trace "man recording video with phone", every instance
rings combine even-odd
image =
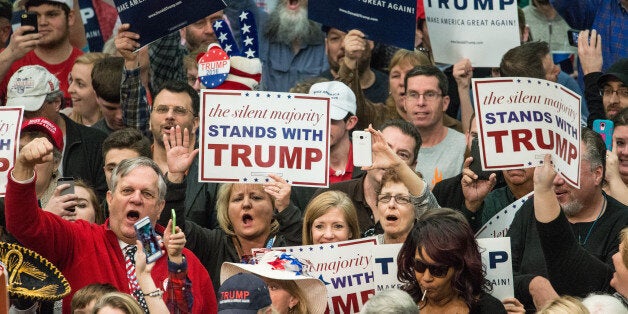
[[[73,292],[89,284],[96,282],[109,282],[120,291],[134,295],[141,305],[144,298],[161,297],[153,291],[140,291],[135,275],[135,265],[131,257],[137,238],[134,223],[147,216],[153,224],[158,219],[165,204],[166,185],[159,167],[150,159],[143,157],[124,160],[114,169],[111,179],[110,189],[107,193],[107,201],[110,211],[110,218],[102,225],[92,224],[81,220],[70,222],[39,208],[35,194],[34,166],[52,160],[53,146],[47,138],[36,138],[22,148],[10,173],[5,200],[6,229],[21,243],[43,255],[61,270],[72,287]],[[213,287],[207,272],[193,253],[184,248],[183,253],[188,271],[188,277],[192,283],[193,313],[213,313],[218,309],[214,295],[207,297],[206,291],[213,291]],[[151,274],[156,286],[163,287],[171,266],[167,258],[161,257],[156,261]],[[72,292],[63,301],[64,313],[69,313]],[[157,232],[164,233],[164,228],[158,225],[154,225]],[[166,292],[163,299],[168,300],[170,292]]]

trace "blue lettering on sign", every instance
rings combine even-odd
[[[489,268],[491,269],[495,269],[497,263],[503,263],[507,261],[508,259],[508,253],[504,251],[496,251],[494,252],[489,252]]]

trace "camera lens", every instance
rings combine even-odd
[[[364,139],[364,136],[359,136],[360,139]]]

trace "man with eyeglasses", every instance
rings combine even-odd
[[[431,187],[444,179],[456,176],[461,172],[466,144],[465,136],[461,133],[446,127],[443,123],[443,116],[449,105],[448,86],[448,81],[444,73],[436,67],[431,65],[423,65],[415,67],[406,74],[405,81],[405,94],[404,107],[407,112],[406,119],[418,129],[422,139],[422,146],[419,152],[416,170],[420,172]]]
[[[609,67],[608,71],[599,77],[597,84],[600,90],[600,94],[602,98],[602,102],[607,119],[611,119],[621,111],[621,109],[628,107],[628,58],[624,58]]]
[[[161,90],[155,95],[152,111],[150,115],[150,130],[153,138],[152,153],[152,158],[159,166],[163,173],[168,172],[168,167],[165,148],[163,140],[163,135],[168,135],[175,130],[175,126],[180,126],[181,130],[188,129],[190,136],[190,143],[196,143],[196,134],[199,124],[200,96],[190,85],[183,81],[170,80],[163,83]],[[217,228],[218,224],[214,208],[216,199],[218,184],[214,183],[200,183],[196,180],[188,180],[186,188],[185,210],[186,218],[204,227],[212,229]],[[193,179],[198,177],[198,155],[189,169],[188,176]],[[166,222],[170,211],[163,211],[161,219]],[[197,145],[191,144],[190,150],[194,149]]]

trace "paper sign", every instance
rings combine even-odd
[[[580,148],[580,96],[574,92],[557,83],[540,79],[512,77],[508,78],[472,79],[475,111],[477,116],[479,146],[483,169],[491,171],[535,167],[542,163],[545,154],[551,154],[554,168],[572,186],[579,188]]]
[[[503,55],[510,49],[520,45],[519,27],[517,11],[517,2],[513,0],[459,1],[424,0],[424,5],[427,25],[429,30],[431,47],[435,61],[439,63],[454,64],[463,58],[469,58],[475,67],[498,67]]]
[[[375,292],[377,293],[385,290],[394,289],[401,289],[402,283],[397,278],[397,256],[403,244],[380,244],[375,247],[372,253],[373,261],[373,270],[375,281]]]
[[[324,187],[328,186],[328,158],[329,98],[312,96],[303,94],[268,92],[216,90],[202,90],[201,94],[200,165],[199,182],[261,183],[267,180],[270,173],[277,174],[295,186],[313,186]]]
[[[6,192],[6,185],[8,181],[9,170],[13,168],[18,152],[19,139],[22,120],[23,108],[19,107],[0,107],[0,197],[4,197]]]
[[[304,263],[304,271],[311,276],[320,279],[325,283],[328,294],[328,310],[332,313],[358,313],[363,306],[375,292],[375,283],[373,269],[373,261],[371,254],[377,242],[374,238],[347,241],[324,244],[279,248],[280,250],[291,254]]]
[[[308,18],[327,26],[333,27],[346,32],[353,29],[358,29],[367,35],[368,39],[378,42],[414,51],[414,46],[416,23],[416,0],[385,0],[355,1],[319,0],[312,1],[308,7]]]
[[[514,285],[512,267],[512,257],[509,237],[504,237],[500,238],[489,238],[477,239],[478,244],[482,257],[482,261],[483,265],[486,270],[486,278],[492,285],[493,289],[491,295],[500,300],[514,297]]]
[[[208,16],[225,8],[226,6],[222,0],[206,0],[202,1],[194,0],[162,0],[158,1],[140,0],[114,0],[121,22],[130,24],[130,31],[140,34],[139,45],[144,46],[156,40]]]
[[[518,211],[527,200],[535,192],[531,192],[526,195],[515,201],[507,206],[496,214],[483,226],[478,230],[475,236],[477,238],[490,238],[505,237],[515,216]]]

